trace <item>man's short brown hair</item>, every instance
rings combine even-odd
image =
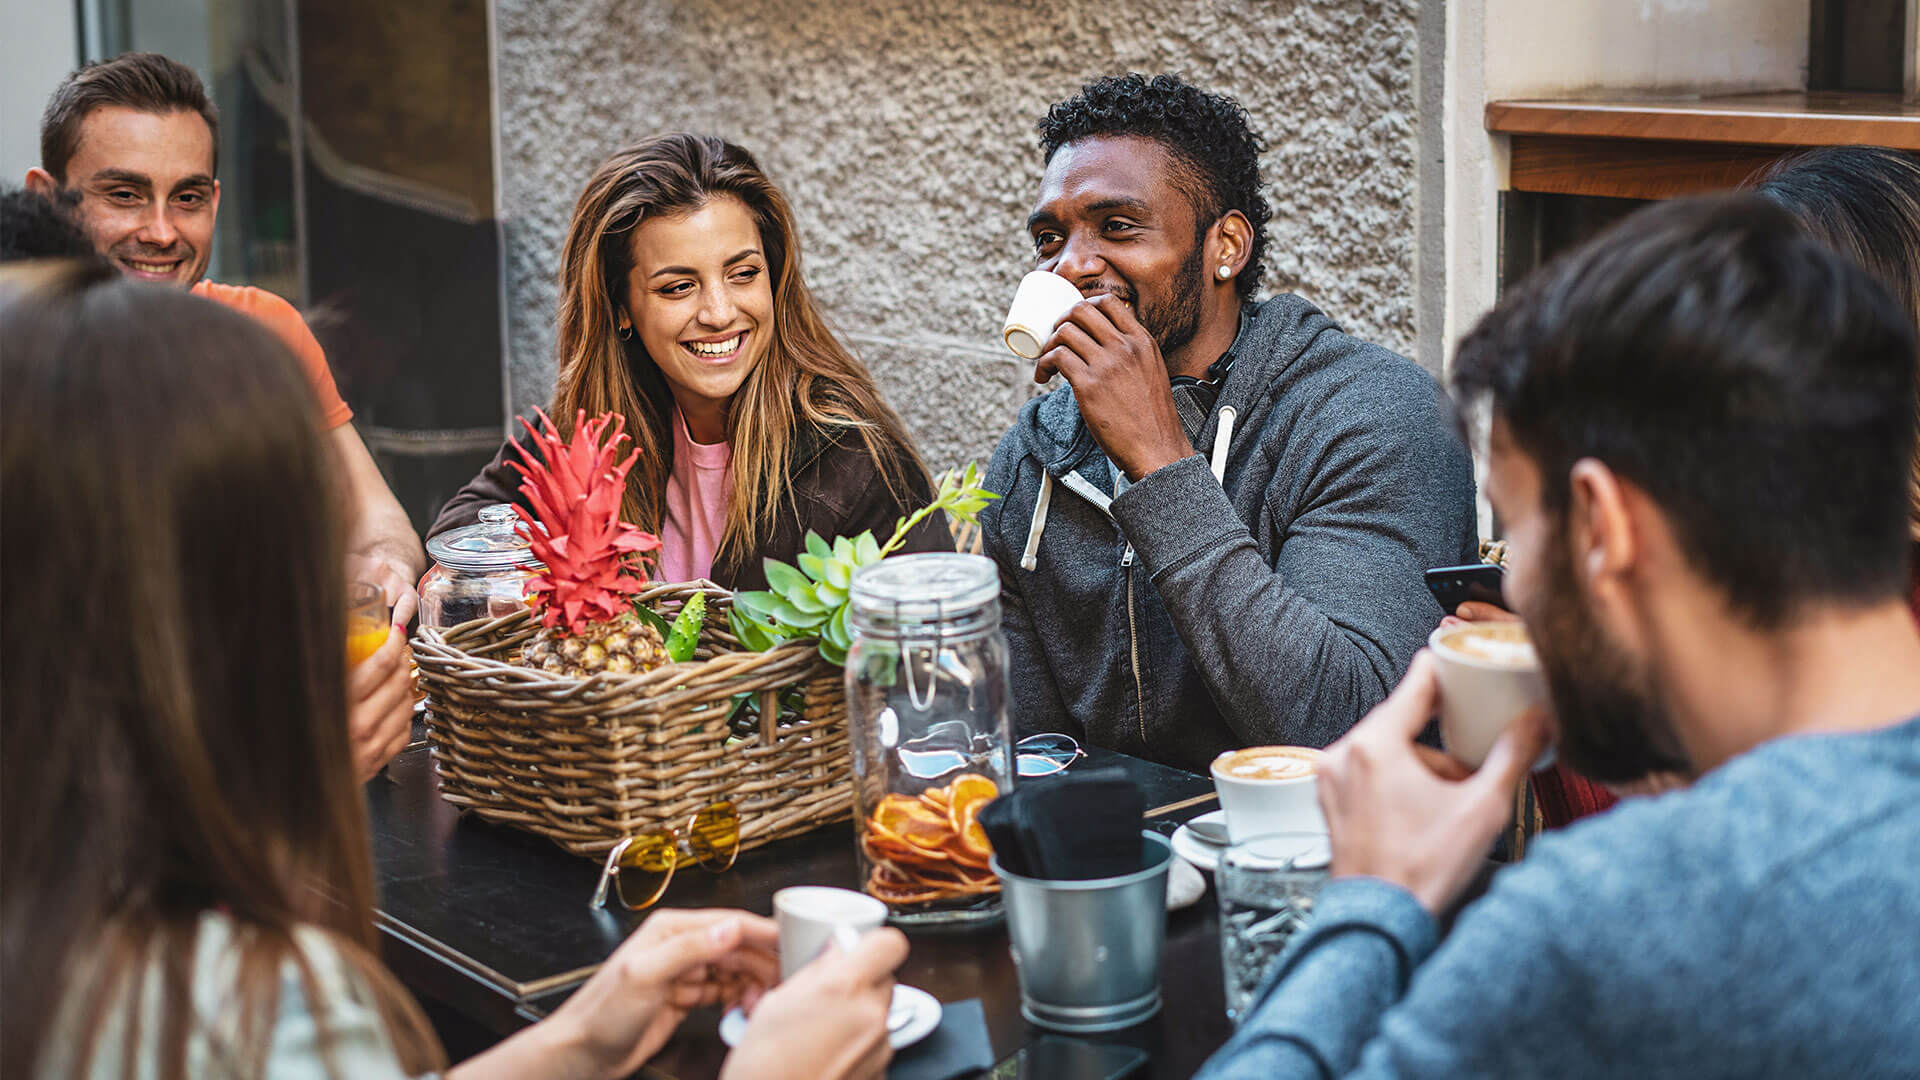
[[[98,108],[112,105],[160,115],[180,109],[200,114],[214,139],[214,168],[217,175],[218,139],[218,114],[199,76],[190,68],[157,53],[127,53],[110,60],[93,63],[74,72],[55,90],[48,103],[41,122],[41,166],[61,184],[66,184],[66,167],[78,149],[81,125],[88,114]]]

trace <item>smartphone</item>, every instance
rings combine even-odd
[[[1469,565],[1437,568],[1425,571],[1425,582],[1434,597],[1446,613],[1453,614],[1462,603],[1473,600],[1508,608],[1503,596],[1504,568],[1490,564]]]
[[[1145,1052],[1131,1046],[1101,1043],[1080,1039],[1045,1036],[995,1065],[988,1075],[988,1080],[1119,1080],[1134,1075],[1149,1059]]]

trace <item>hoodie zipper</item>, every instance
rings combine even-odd
[[[1136,691],[1136,711],[1140,741],[1143,753],[1147,745],[1144,704],[1144,690],[1140,671],[1138,638],[1134,599],[1134,548],[1129,541],[1126,546],[1120,563],[1126,574],[1126,602],[1128,619],[1131,668]]]

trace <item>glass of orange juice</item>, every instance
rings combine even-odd
[[[382,646],[391,632],[391,609],[386,602],[383,590],[378,585],[356,582],[349,585],[349,603],[347,629],[347,657],[349,666],[354,666],[368,658]]]

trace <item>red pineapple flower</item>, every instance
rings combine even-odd
[[[627,475],[638,456],[637,450],[615,463],[624,434],[624,416],[609,412],[589,422],[583,409],[577,413],[571,443],[563,440],[546,412],[536,409],[543,431],[520,419],[538,452],[537,457],[514,439],[514,447],[525,463],[509,462],[525,478],[520,487],[532,509],[516,507],[534,555],[547,566],[546,574],[529,585],[529,600],[544,626],[575,635],[594,623],[610,621],[631,610],[630,596],[645,587],[647,554],[659,550],[660,539],[619,518]]]

